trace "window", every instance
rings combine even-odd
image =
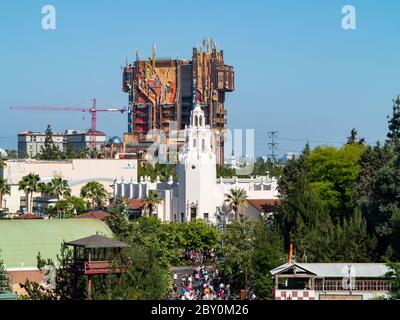
[[[192,207],[190,211],[191,211],[191,220],[195,220],[197,216],[197,209],[198,208]]]
[[[196,148],[196,140],[194,137],[193,142],[193,148]]]
[[[199,119],[199,126],[203,126],[202,122],[203,120],[202,116],[200,116]]]
[[[209,221],[209,213],[204,213],[204,219],[207,221]]]
[[[198,117],[197,115],[194,117],[195,123],[196,128],[198,125]]]
[[[205,152],[205,140],[203,137],[202,142],[202,151]]]
[[[185,213],[181,212],[181,222],[184,222],[184,214]]]

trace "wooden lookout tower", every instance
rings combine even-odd
[[[87,276],[87,293],[90,300],[92,296],[92,277],[96,275],[100,275],[115,274],[120,275],[127,272],[130,261],[124,262],[121,257],[121,249],[128,246],[126,243],[96,234],[96,235],[91,236],[76,240],[66,243],[66,245],[73,247],[73,260],[71,263],[71,269],[77,280],[77,275]]]

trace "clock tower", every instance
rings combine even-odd
[[[209,126],[205,124],[205,116],[199,104],[196,104],[193,110],[192,109],[189,127],[185,127],[185,143],[181,152],[178,165],[179,183],[179,194],[178,198],[179,204],[179,218],[181,222],[184,222],[196,219],[203,219],[212,222],[216,222],[216,202],[215,198],[216,180],[215,138],[212,131]]]

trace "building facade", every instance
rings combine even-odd
[[[61,151],[65,152],[70,144],[74,153],[79,153],[86,148],[91,149],[91,130],[81,131],[71,130],[67,130],[62,133],[53,133],[53,142],[59,149]],[[34,158],[38,154],[39,154],[44,147],[46,135],[46,132],[39,132],[25,131],[18,134],[18,158],[22,159],[25,158]],[[106,135],[100,131],[96,131],[96,142],[98,151],[106,143]]]
[[[299,263],[291,261],[270,271],[274,279],[275,284],[274,289],[275,300],[368,300],[375,299],[379,297],[387,298],[391,288],[391,283],[385,274],[391,270],[384,263]]]
[[[32,158],[39,154],[44,147],[46,134],[43,132],[39,132],[26,131],[18,133],[18,158],[22,159],[25,158]],[[66,142],[65,141],[65,133],[53,133],[53,142],[55,146],[57,146],[60,150],[64,150]]]
[[[146,134],[153,129],[160,129],[168,136],[171,130],[182,130],[189,124],[190,113],[196,103],[200,105],[205,114],[205,123],[218,132],[222,132],[227,122],[226,118],[227,112],[225,105],[225,94],[234,90],[234,68],[224,63],[223,51],[217,51],[216,44],[210,39],[206,39],[199,49],[193,48],[192,60],[155,58],[155,48],[153,48],[153,58],[141,60],[137,55],[135,63],[126,65],[123,70],[123,91],[129,94],[128,127],[127,135],[131,135],[131,144],[138,145],[136,149],[146,149]],[[223,165],[224,151],[224,137],[220,135],[214,151],[219,164]]]
[[[244,189],[249,203],[248,207],[242,208],[243,214],[256,219],[260,214],[271,213],[272,210],[259,209],[268,207],[261,205],[278,201],[277,180],[269,176],[255,177],[245,179],[237,177],[226,179],[216,177],[216,156],[214,152],[216,141],[210,126],[205,123],[205,115],[199,104],[191,113],[191,120],[185,130],[185,143],[179,156],[178,172],[179,182],[171,177],[165,181],[158,180],[151,182],[149,177],[143,177],[139,180],[131,179],[117,179],[114,183],[114,196],[132,199],[144,199],[152,189],[158,192],[163,200],[157,207],[155,214],[164,222],[174,221],[186,222],[196,219],[203,219],[215,224],[227,222],[233,218],[232,210],[225,205],[225,194],[229,193],[231,189]],[[259,205],[252,205],[250,200],[259,200]]]
[[[109,194],[110,198],[113,196],[113,183],[116,178],[137,179],[137,161],[132,159],[128,160],[104,159],[76,159],[65,161],[42,161],[30,160],[10,160],[6,161],[6,166],[0,170],[0,177],[4,177],[11,186],[11,194],[3,196],[3,207],[9,209],[9,212],[13,213],[26,208],[26,194],[19,190],[18,184],[22,177],[32,173],[38,174],[43,182],[49,182],[55,177],[61,177],[68,181],[73,196],[79,196],[82,186],[91,181],[96,181],[102,183]],[[43,197],[39,192],[34,195],[34,210],[38,212],[50,205],[54,205],[56,199],[50,199]]]

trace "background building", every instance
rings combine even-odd
[[[91,130],[82,131],[72,130],[67,130],[62,133],[53,133],[53,143],[62,151],[66,151],[68,146],[71,145],[74,152],[79,153],[86,148],[91,148]],[[18,158],[22,159],[26,157],[32,158],[39,154],[44,146],[46,136],[46,132],[39,132],[25,131],[18,134]],[[103,132],[97,131],[95,132],[96,138],[96,146],[98,150],[106,143],[106,136]]]
[[[25,131],[18,134],[18,158],[22,159],[26,157],[32,158],[39,154],[44,146],[46,136],[45,132],[39,132]],[[53,133],[53,141],[54,145],[58,147],[60,150],[64,150],[66,142],[65,141],[65,133]]]
[[[249,205],[240,212],[251,218],[257,218],[261,215],[272,213],[274,205],[278,202],[277,179],[266,176],[243,179],[237,177],[226,179],[216,177],[216,157],[214,151],[215,139],[209,125],[204,124],[205,115],[198,103],[192,112],[192,117],[189,125],[185,130],[185,143],[179,158],[178,170],[179,182],[171,177],[165,181],[158,180],[151,182],[149,176],[136,180],[117,179],[114,184],[114,195],[137,200],[146,198],[150,190],[157,190],[163,201],[156,207],[155,214],[164,222],[176,221],[185,222],[197,219],[202,219],[215,224],[232,220],[232,210],[225,206],[225,194],[236,188],[245,190]],[[136,208],[140,208],[140,201],[129,201],[139,204]]]
[[[61,177],[68,181],[72,195],[79,196],[82,186],[91,181],[96,181],[102,183],[112,198],[113,192],[112,184],[116,178],[137,179],[137,160],[96,159],[74,159],[66,161],[48,161],[26,160],[10,160],[6,161],[6,166],[0,170],[0,177],[4,177],[11,186],[11,195],[5,195],[3,198],[3,204],[4,208],[8,208],[11,213],[15,212],[26,207],[26,194],[19,190],[18,184],[22,177],[32,173],[38,174],[43,182],[49,182],[55,177]],[[49,199],[41,197],[40,193],[34,194],[34,208],[37,212],[49,205],[54,205],[54,199]]]
[[[172,122],[176,123],[176,130],[183,130],[189,123],[190,113],[196,102],[200,105],[205,114],[206,125],[221,132],[226,124],[225,93],[234,91],[234,71],[232,66],[225,65],[222,51],[217,51],[216,44],[210,39],[206,39],[199,49],[193,48],[192,60],[155,58],[155,47],[151,59],[141,60],[137,55],[136,60],[133,64],[129,64],[123,68],[123,91],[129,93],[128,128],[128,132],[130,144],[137,145],[135,149],[146,148],[146,133],[152,129],[162,129],[166,134],[170,132]],[[217,157],[217,162],[223,165],[224,151],[224,140],[221,135],[214,151]]]

